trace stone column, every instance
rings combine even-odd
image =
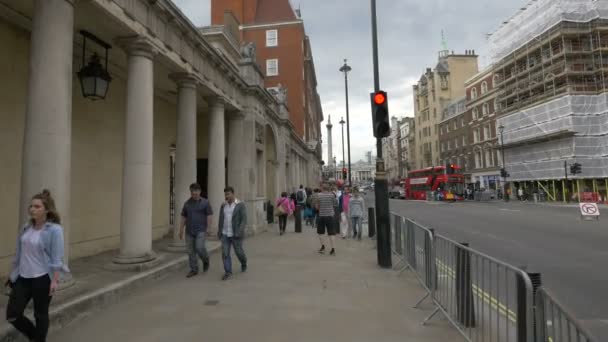
[[[332,129],[333,125],[331,123],[331,119],[329,114],[328,117],[328,122],[326,126],[327,128],[328,154],[328,158],[327,165],[331,167],[331,166],[335,166],[333,163],[332,139]]]
[[[181,220],[180,210],[183,204],[190,196],[189,186],[197,180],[197,137],[196,133],[197,121],[196,79],[191,74],[175,74],[170,76],[178,84],[177,105],[177,134],[175,168],[175,200],[173,240],[168,249],[174,251],[179,251],[183,250],[185,246],[185,242],[179,238],[179,227]]]
[[[123,172],[120,244],[120,254],[112,260],[117,264],[137,264],[154,260],[156,256],[152,249],[152,200],[153,170],[153,124],[154,114],[153,110],[154,96],[153,58],[156,51],[146,38],[134,37],[119,40],[118,44],[125,49],[128,55],[128,69],[124,157]]]
[[[227,156],[228,160],[228,184],[234,187],[236,194],[239,199],[243,199],[251,197],[247,188],[246,173],[251,167],[248,163],[250,159],[245,153],[248,146],[252,146],[255,142],[248,141],[244,139],[245,132],[244,129],[244,121],[245,116],[239,112],[230,116],[228,120],[228,152]]]
[[[30,48],[28,87],[23,147],[20,204],[20,225],[25,224],[29,217],[28,209],[32,196],[48,188],[55,201],[55,205],[61,216],[61,222],[64,230],[65,248],[64,263],[68,265],[70,248],[70,211],[72,98],[74,10],[73,1],[65,0],[39,0],[34,3]]]
[[[226,172],[225,163],[225,106],[223,98],[213,98],[208,101],[210,110],[209,117],[208,174],[208,198],[214,213],[215,218],[213,226],[217,227],[219,216],[218,212],[221,205],[224,201],[224,189],[226,184],[225,173]],[[210,229],[210,232],[214,237],[217,230]]]

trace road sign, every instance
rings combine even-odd
[[[579,205],[580,207],[581,215],[584,219],[591,218],[600,220],[599,219],[600,214],[598,206],[596,203],[580,203]]]

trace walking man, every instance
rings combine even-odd
[[[198,274],[198,265],[197,254],[203,262],[203,272],[207,272],[209,268],[209,256],[205,244],[205,239],[208,226],[211,224],[212,216],[212,209],[207,199],[201,197],[201,185],[194,183],[190,185],[191,198],[185,202],[181,213],[181,218],[179,234],[180,239],[184,240],[184,225],[186,228],[186,247],[189,257],[190,271],[186,277],[189,278]]]
[[[324,235],[327,231],[331,248],[330,255],[335,255],[334,241],[334,237],[336,229],[335,224],[335,209],[338,205],[338,201],[334,193],[330,192],[328,184],[324,183],[322,186],[322,192],[318,195],[317,204],[317,208],[319,215],[317,230],[321,246],[319,253],[324,254],[325,252],[325,246]]]
[[[234,194],[234,190],[231,186],[227,186],[224,190],[226,200],[222,205],[220,209],[218,231],[218,237],[221,241],[222,245],[222,255],[225,273],[221,280],[228,280],[232,275],[232,270],[231,247],[234,247],[235,253],[241,264],[241,269],[244,273],[247,269],[247,258],[243,249],[243,239],[245,235],[245,230],[247,221],[245,204],[237,199]]]

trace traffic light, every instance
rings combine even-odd
[[[455,172],[455,165],[453,164],[446,164],[446,173],[449,174],[454,174]]]
[[[344,168],[342,170],[342,177],[345,181],[347,177],[347,170],[348,169]]]
[[[579,163],[575,163],[570,166],[570,171],[572,175],[582,173],[582,165]]]
[[[388,137],[390,134],[390,122],[389,117],[388,104],[387,93],[383,91],[378,91],[371,94],[372,111],[373,131],[374,137],[379,138]]]

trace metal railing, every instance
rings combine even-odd
[[[543,288],[539,288],[535,296],[535,302],[537,331],[536,332],[537,341],[542,342],[593,342],[597,340],[585,330],[578,321],[568,313],[560,303]]]
[[[410,269],[425,289],[427,294],[413,306],[417,307],[427,298],[431,298],[436,309],[423,322],[423,326],[438,313],[442,313],[468,342],[596,342],[563,307],[540,286],[540,274],[527,272],[519,268],[473,249],[465,243],[460,243],[438,234],[433,230],[395,213],[391,213],[391,228],[392,250],[399,260],[395,267],[402,271]]]

